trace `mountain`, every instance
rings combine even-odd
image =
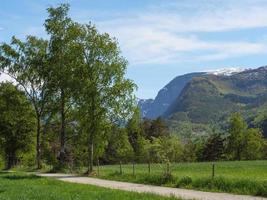
[[[263,134],[267,137],[267,130],[266,126],[267,122],[267,66],[254,69],[245,69],[236,68],[224,69],[207,72],[186,74],[175,78],[162,89],[159,92],[155,99],[140,100],[139,104],[143,117],[154,118],[161,116],[165,119],[171,132],[177,134],[181,138],[186,140],[189,138],[197,139],[202,138],[207,138],[207,136],[216,132],[226,132],[227,128],[227,121],[230,115],[235,112],[241,113],[250,127],[258,127],[263,130]]]
[[[191,73],[180,76],[178,76],[171,81],[159,91],[155,99],[151,99],[143,100],[145,99],[140,99],[138,103],[139,106],[141,111],[142,117],[153,119],[158,117],[164,114],[171,104],[175,101],[182,91],[187,83],[192,80],[192,78],[202,75],[206,73],[198,72],[200,73]]]
[[[257,69],[251,69],[231,74],[226,75],[207,73],[201,76],[195,77],[188,82],[178,97],[176,98],[163,115],[166,118],[173,120],[181,120],[181,115],[185,119],[195,123],[204,123],[204,124],[223,121],[233,112],[239,112],[243,113],[245,117],[251,120],[256,117],[257,113],[261,112],[267,108],[267,67],[261,67]]]
[[[149,114],[151,111],[152,105],[154,101],[154,99],[139,99],[138,101],[138,105],[140,109],[141,113],[142,118],[143,117],[146,117],[148,112]]]

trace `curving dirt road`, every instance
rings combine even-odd
[[[113,181],[94,178],[85,177],[81,177],[73,175],[65,174],[36,174],[44,177],[51,177],[63,181],[75,183],[95,185],[98,186],[108,188],[143,193],[141,192],[147,193],[151,193],[164,196],[173,196],[178,197],[184,199],[207,200],[267,200],[267,198],[242,195],[238,195],[223,193],[219,193],[205,192],[192,190],[173,188],[164,187],[147,185],[141,184],[130,183],[117,181]]]

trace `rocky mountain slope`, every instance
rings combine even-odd
[[[159,91],[155,99],[146,99],[148,100],[140,99],[138,103],[138,104],[141,110],[142,116],[143,117],[153,119],[163,115],[167,110],[171,104],[173,104],[184,88],[187,83],[192,80],[192,78],[202,75],[206,73],[189,73],[191,74],[187,74],[180,76],[178,76],[171,81]]]
[[[255,114],[255,110],[262,110],[267,102],[267,67],[259,67],[261,68],[248,70],[228,76],[222,75],[206,74],[192,79],[184,88],[180,94],[163,115],[164,117],[168,118],[172,117],[174,119],[181,114],[185,115],[191,122],[202,123],[217,122],[226,118],[230,113],[237,112],[244,112],[249,113],[245,116],[250,116]]]

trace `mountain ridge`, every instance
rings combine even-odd
[[[162,115],[178,96],[186,84],[194,77],[201,75],[202,75],[206,72],[196,72],[194,73],[190,73],[179,76],[177,76],[173,79],[161,89],[159,91],[155,99],[141,99],[138,101],[138,105],[141,111],[142,118],[148,118],[153,119],[158,117]]]
[[[203,72],[195,72],[177,76],[174,78],[167,84],[161,89],[159,91],[155,99],[149,98],[151,99],[139,99],[138,101],[138,105],[141,111],[141,114],[142,118],[148,118],[153,119],[162,116],[166,116],[166,114],[165,114],[169,108],[180,94],[188,82],[190,82],[194,77],[206,75],[227,76],[228,76],[248,70],[243,68],[237,67],[239,68],[230,67],[232,68],[224,68]]]

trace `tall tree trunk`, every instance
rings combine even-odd
[[[66,127],[65,114],[65,93],[63,89],[61,89],[61,101],[60,110],[61,120],[61,124],[60,141],[60,150],[59,159],[61,167],[64,166],[65,162],[65,131]]]
[[[89,157],[88,168],[88,174],[92,173],[93,171],[93,163],[94,153],[94,149],[93,140],[91,136],[89,140],[88,151],[88,157],[89,155],[88,159]]]
[[[10,169],[11,167],[11,157],[10,153],[6,153],[6,169]]]
[[[15,165],[16,157],[15,151],[12,150],[6,153],[7,156],[6,161],[7,165],[6,163],[6,169],[10,169]]]
[[[41,115],[37,114],[37,140],[36,149],[37,155],[36,153],[37,167],[39,169],[41,169],[41,127],[40,120],[40,116]]]
[[[96,119],[97,121],[95,114],[95,97],[93,93],[91,97],[92,99],[91,116],[91,122],[90,120],[91,126],[88,135],[88,160],[88,174],[92,173],[93,172],[93,168],[94,152],[94,137],[96,130]]]
[[[237,149],[237,160],[241,160],[241,151],[239,146]]]

